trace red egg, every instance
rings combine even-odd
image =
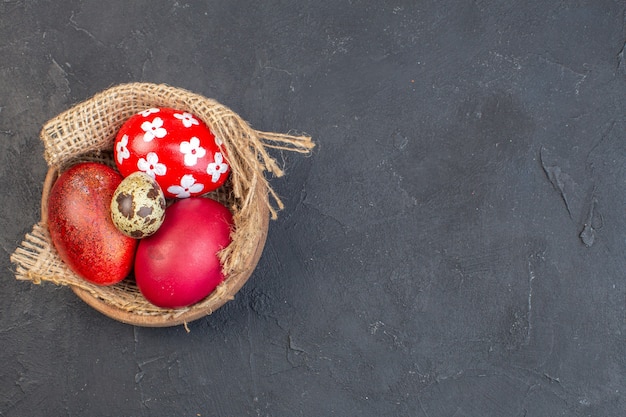
[[[154,178],[161,187],[167,198],[185,198],[201,195],[216,189],[223,185],[229,175],[230,169],[221,140],[215,136],[205,123],[197,117],[187,112],[168,108],[150,108],[135,115],[125,122],[116,137],[114,147],[115,162],[120,173],[125,177],[134,172],[142,171]]]
[[[51,190],[48,200],[48,227],[52,241],[60,257],[66,265],[78,275],[88,281],[98,285],[112,285],[124,279],[129,273],[132,267],[137,241],[120,233],[112,222],[110,214],[110,202],[115,191],[123,178],[111,168],[103,164],[92,162],[87,162],[74,165],[60,175]]]
[[[137,286],[146,299],[155,305],[166,308],[178,308],[191,305],[205,298],[224,280],[222,269],[217,253],[230,244],[230,233],[233,222],[231,212],[223,204],[208,198],[197,197],[177,201],[166,209],[165,220],[156,233],[143,239],[139,243],[135,259],[135,274]]]

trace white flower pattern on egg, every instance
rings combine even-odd
[[[167,134],[167,130],[163,126],[163,120],[159,117],[155,117],[152,122],[146,121],[141,124],[141,129],[145,132],[142,139],[146,142],[151,142],[155,138],[163,138]]]
[[[184,166],[194,166],[197,164],[197,160],[205,156],[206,152],[204,148],[200,146],[200,140],[196,137],[192,137],[189,142],[185,141],[181,142],[179,148],[181,153],[184,154]]]
[[[229,167],[227,163],[225,163],[221,152],[217,152],[214,156],[214,162],[208,164],[207,168],[207,172],[211,177],[211,182],[216,183],[222,174],[227,172]]]
[[[128,159],[130,156],[130,152],[127,146],[128,144],[128,139],[129,139],[128,135],[123,135],[123,136],[116,146],[117,156],[117,160],[119,164],[123,163],[124,159]]]
[[[199,122],[193,116],[193,115],[187,112],[183,112],[182,114],[176,113],[174,115],[175,118],[179,119],[186,128],[190,128],[194,125],[199,125]]]
[[[167,168],[165,164],[159,163],[159,159],[157,154],[153,152],[149,152],[145,158],[140,158],[137,163],[137,166],[139,170],[144,172],[154,179],[155,179],[157,175],[162,176],[166,174]]]
[[[139,113],[142,115],[142,116],[147,118],[148,117],[152,114],[157,113],[161,110],[157,108],[149,108]]]
[[[201,192],[204,188],[204,185],[200,183],[196,183],[195,178],[190,174],[182,176],[181,180],[180,185],[175,185],[168,187],[167,191],[172,194],[176,195],[177,198],[186,198],[190,197],[192,193],[197,194]]]

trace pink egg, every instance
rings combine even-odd
[[[126,121],[117,134],[114,145],[114,158],[119,172],[125,177],[137,171],[142,171],[154,178],[161,187],[167,198],[185,198],[201,195],[219,188],[228,178],[230,168],[220,139],[216,137],[205,123],[197,117],[187,112],[168,108],[150,108],[135,115]]]
[[[197,197],[177,201],[166,209],[165,220],[156,233],[143,239],[139,243],[135,257],[135,276],[137,285],[146,299],[155,305],[166,308],[178,308],[188,306],[201,300],[210,294],[224,279],[220,262],[217,253],[230,244],[230,233],[233,222],[232,215],[228,208],[216,201],[208,198]]]

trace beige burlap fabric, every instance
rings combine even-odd
[[[268,152],[268,147],[308,154],[314,145],[310,137],[258,131],[253,129],[239,116],[228,108],[213,100],[179,88],[148,83],[132,83],[112,87],[73,107],[46,123],[40,133],[45,150],[44,156],[50,168],[42,198],[42,218],[11,256],[17,279],[39,283],[46,281],[61,285],[68,285],[104,304],[123,316],[122,321],[140,325],[163,326],[186,322],[210,313],[234,296],[252,273],[265,240],[268,217],[276,218],[278,212],[284,205],[269,185],[266,176],[267,172],[279,177],[284,173]],[[204,121],[214,133],[223,140],[231,167],[231,176],[226,185],[211,196],[229,205],[234,215],[234,226],[231,245],[220,253],[226,280],[216,291],[200,303],[184,309],[168,310],[153,306],[141,296],[131,276],[121,283],[107,287],[98,287],[83,280],[66,267],[59,258],[48,234],[46,214],[47,196],[57,174],[78,161],[95,160],[112,163],[111,153],[115,137],[122,124],[131,116],[150,107],[170,107],[191,112]]]

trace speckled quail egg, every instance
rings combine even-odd
[[[133,238],[138,239],[152,235],[158,230],[165,218],[166,201],[162,189],[155,180],[144,172],[136,172],[127,176],[119,185],[115,191],[111,200],[111,217],[114,224],[122,233]]]

